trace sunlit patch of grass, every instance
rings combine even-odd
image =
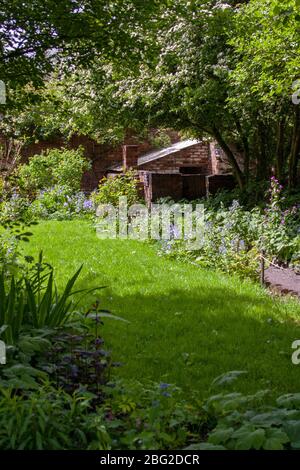
[[[291,344],[296,339],[300,339],[300,328],[296,320],[300,313],[300,307],[298,302],[273,299],[255,284],[237,278],[199,269],[195,266],[159,257],[154,247],[137,241],[112,240],[99,240],[89,222],[79,221],[58,222],[53,221],[41,223],[33,229],[34,235],[24,249],[27,254],[36,255],[43,248],[45,260],[54,265],[59,287],[63,286],[80,265],[85,263],[78,286],[83,288],[106,285],[107,289],[101,291],[101,304],[117,315],[129,320],[129,324],[106,319],[103,333],[106,345],[112,349],[114,360],[123,362],[124,366],[114,372],[120,376],[142,381],[148,379],[178,384],[187,390],[197,389],[203,396],[207,394],[210,384],[215,377],[230,370],[247,370],[248,374],[242,377],[236,384],[239,390],[246,392],[269,388],[275,392],[292,392],[299,391],[300,368],[291,363]],[[93,296],[85,299],[86,307],[92,300]]]

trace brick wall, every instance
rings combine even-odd
[[[232,170],[231,166],[225,153],[216,142],[210,142],[210,150],[212,170],[211,173],[213,174],[222,175],[231,174]],[[238,149],[233,146],[230,148],[233,152],[241,169],[243,170],[244,164],[243,154],[238,151]]]
[[[145,195],[147,201],[152,201],[160,197],[171,196],[174,200],[183,198],[194,199],[205,195],[204,176],[213,175],[221,176],[231,173],[231,168],[224,154],[215,143],[201,142],[172,154],[139,166],[139,174],[141,181],[145,180]],[[97,187],[101,179],[107,174],[107,170],[115,165],[123,165],[124,145],[133,146],[137,145],[135,158],[151,150],[151,143],[146,140],[141,142],[132,134],[128,133],[122,145],[112,146],[98,143],[88,137],[74,135],[69,142],[60,137],[49,140],[30,144],[22,149],[23,161],[27,161],[29,157],[52,148],[74,148],[83,147],[87,158],[92,161],[92,170],[83,175],[82,184],[82,190],[91,191]],[[209,176],[207,183],[211,194],[215,193],[220,187],[230,188],[234,186],[234,182],[231,176],[227,178]],[[170,137],[173,144],[179,140],[178,133],[170,132]]]
[[[180,167],[188,166],[189,167],[197,167],[201,168],[201,173],[206,175],[211,173],[212,171],[210,155],[210,147],[208,142],[202,142],[191,147],[184,149],[172,154],[150,162],[139,165],[139,170],[143,170],[157,172],[179,172]]]
[[[105,176],[107,171],[110,167],[118,164],[122,165],[123,159],[123,145],[138,145],[139,156],[153,149],[149,140],[140,141],[133,133],[129,131],[123,143],[115,146],[104,144],[100,144],[88,137],[77,135],[72,136],[68,141],[61,137],[50,139],[46,141],[40,141],[37,143],[32,143],[22,148],[22,161],[25,162],[32,156],[44,152],[49,149],[56,148],[68,148],[75,149],[82,145],[84,149],[86,157],[90,159],[92,163],[92,170],[88,172],[83,176],[82,183],[82,189],[86,191],[91,191],[97,187],[101,179]],[[177,132],[169,130],[168,134],[172,143],[178,142],[180,140]],[[155,134],[156,130],[153,129],[150,133]]]

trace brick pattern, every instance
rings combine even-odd
[[[124,145],[123,148],[123,169],[125,170],[136,169],[138,161],[140,149],[138,145]]]
[[[231,174],[232,172],[231,166],[227,157],[224,152],[216,142],[210,142],[210,152],[212,165],[212,169],[211,173],[218,175],[224,175]],[[233,152],[242,171],[244,167],[244,162],[243,155],[237,149],[232,146],[231,149]]]
[[[206,175],[212,173],[212,170],[210,154],[210,147],[208,142],[202,142],[191,147],[184,149],[172,154],[150,162],[138,166],[139,170],[143,170],[155,172],[175,172],[179,173],[181,167],[201,167],[201,173]]]
[[[54,148],[69,148],[74,149],[83,146],[86,157],[90,159],[92,163],[92,170],[88,172],[83,176],[82,183],[82,189],[88,192],[93,190],[98,187],[99,181],[106,175],[109,168],[115,165],[122,165],[123,161],[123,145],[133,146],[138,145],[138,156],[152,150],[153,148],[149,140],[140,141],[132,132],[128,131],[127,135],[123,143],[119,145],[113,146],[105,144],[100,144],[86,136],[74,135],[68,141],[61,137],[52,138],[46,141],[40,141],[36,143],[31,143],[22,149],[22,161],[25,162],[32,156]],[[178,133],[170,130],[168,133],[172,144],[180,140]],[[154,128],[150,133],[155,134],[156,130]]]
[[[214,194],[221,188],[231,189],[235,184],[228,161],[216,143],[200,142],[190,147],[179,151],[175,153],[138,166],[138,177],[140,181],[140,189],[148,203],[162,197],[171,196],[175,201],[183,198],[194,199],[202,197],[207,193]],[[100,180],[107,175],[110,167],[124,165],[128,168],[137,168],[137,158],[152,149],[151,144],[148,140],[141,142],[133,135],[129,133],[122,145],[112,146],[98,143],[88,137],[75,135],[68,141],[58,137],[50,140],[30,144],[22,149],[22,159],[25,163],[29,157],[53,148],[74,148],[83,147],[86,157],[92,161],[92,170],[83,175],[82,184],[82,189],[88,192],[97,188]],[[172,143],[178,142],[179,138],[177,132],[169,133]]]

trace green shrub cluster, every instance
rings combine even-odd
[[[11,181],[12,190],[3,193],[0,204],[0,221],[16,221],[24,218],[27,222],[39,219],[56,219],[61,220],[87,216],[91,215],[94,211],[94,205],[91,199],[79,190],[83,173],[91,168],[90,162],[84,157],[83,148],[75,150],[61,149],[52,149],[45,154],[37,155],[31,158],[28,163],[20,166]]]
[[[91,168],[91,164],[84,155],[82,147],[76,150],[60,149],[51,149],[45,154],[38,155],[31,157],[28,163],[20,166],[18,170],[19,186],[27,193],[34,194],[39,190],[50,188],[56,185],[61,185],[69,187],[74,192],[80,190],[80,185],[83,173]]]
[[[282,192],[282,188],[276,179],[272,178],[270,187],[267,197],[267,202],[264,207],[245,208],[236,200],[226,207],[220,200],[219,196],[208,201],[199,201],[205,205],[205,223],[201,235],[199,248],[190,250],[188,241],[172,239],[161,244],[161,253],[166,254],[170,257],[185,259],[198,263],[201,267],[216,269],[229,273],[234,272],[242,276],[257,278],[259,270],[261,254],[273,262],[288,264],[298,270],[300,269],[300,259],[299,206],[295,205],[286,209],[286,202]]]
[[[119,204],[119,197],[127,197],[127,202],[128,206],[138,203],[140,201],[139,186],[138,180],[136,175],[134,171],[127,171],[127,172],[108,178],[104,177],[100,182],[99,186],[98,191],[93,194],[92,198],[95,205],[97,206],[100,204],[111,204],[117,207]]]

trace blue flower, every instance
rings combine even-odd
[[[87,199],[87,201],[86,199],[83,203],[83,207],[85,210],[89,210],[93,209],[93,203],[92,201]]]
[[[170,384],[166,383],[160,383],[160,389],[164,390],[170,387]]]

